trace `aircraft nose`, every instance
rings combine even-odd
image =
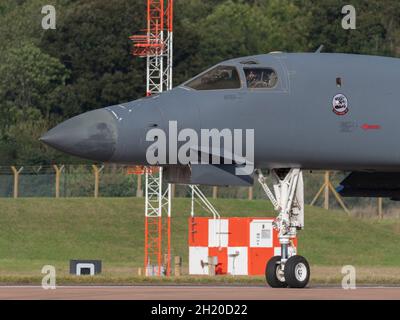
[[[117,122],[110,112],[104,109],[98,109],[78,116],[64,122],[49,131],[39,139],[44,143],[60,151],[83,158],[96,161],[109,161],[112,157],[114,153],[118,137]]]

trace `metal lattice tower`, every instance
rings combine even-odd
[[[173,0],[147,0],[147,28],[144,35],[135,35],[130,38],[134,42],[133,51],[133,55],[147,59],[147,75],[146,94],[149,95],[157,94],[166,90],[172,89],[173,51]]]
[[[135,35],[130,38],[133,42],[133,55],[146,59],[146,68],[147,72],[146,83],[146,96],[162,93],[161,92],[172,89],[173,63],[173,0],[147,0],[147,27],[143,35]],[[146,182],[145,201],[145,270],[148,275],[150,266],[155,266],[157,275],[161,275],[163,262],[162,256],[163,252],[163,229],[166,229],[167,240],[166,269],[166,276],[170,275],[171,267],[171,186],[169,185],[163,190],[162,168],[154,169],[148,168],[144,170]],[[166,228],[163,228],[163,212],[167,214],[167,223]]]
[[[146,188],[145,193],[145,267],[148,271],[148,266],[155,266],[155,272],[157,275],[161,275],[163,262],[162,256],[163,250],[163,216],[167,215],[167,248],[166,275],[170,275],[170,262],[171,256],[170,249],[171,197],[171,188],[169,184],[165,189],[163,189],[162,168],[146,168],[145,173],[145,184]]]

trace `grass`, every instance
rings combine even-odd
[[[68,199],[0,199],[0,283],[41,283],[41,268],[49,263],[57,268],[58,281],[62,283],[109,283],[130,284],[140,282],[161,281],[137,277],[137,268],[143,265],[144,203],[143,199],[130,198]],[[306,256],[313,268],[313,282],[341,283],[341,265],[355,265],[361,282],[400,283],[400,221],[394,220],[361,219],[347,216],[344,212],[326,211],[320,208],[306,207],[306,229],[299,234],[299,254]],[[173,199],[173,255],[181,255],[187,268],[187,231],[190,208],[190,199]],[[221,199],[213,202],[222,215],[227,217],[254,216],[275,216],[268,201],[225,200]],[[69,259],[103,259],[104,275],[93,278],[77,278],[68,276]],[[238,282],[263,283],[263,279],[259,277],[252,278],[224,277],[213,279],[206,277],[183,277],[179,279],[161,280],[164,284],[173,281],[181,283],[189,282],[202,283],[211,281],[219,283],[234,283]],[[207,215],[204,211],[197,215]]]

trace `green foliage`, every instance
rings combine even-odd
[[[55,90],[59,87],[64,85],[68,75],[67,69],[56,59],[44,53],[38,48],[32,44],[24,44],[22,47],[12,48],[4,52],[4,56],[0,61],[0,96],[1,118],[4,127],[22,120],[31,120],[36,121],[40,114],[46,118],[49,118],[52,106],[51,102],[53,98]]]
[[[2,165],[17,165],[26,166],[27,164],[32,165],[57,164],[68,162],[69,163],[80,163],[85,162],[80,159],[71,156],[67,156],[45,145],[39,141],[39,138],[52,127],[54,126],[54,122],[40,118],[33,120],[19,121],[5,128],[0,141],[0,161]]]
[[[202,45],[200,53],[209,64],[213,64],[225,59],[242,56],[267,53],[271,51],[295,51],[304,49],[306,41],[306,35],[307,17],[302,16],[300,9],[288,1],[276,0],[269,1],[261,6],[253,5],[253,6],[241,1],[237,2],[230,0],[218,6],[215,9],[201,24],[201,35]]]
[[[57,20],[63,19],[62,18],[64,11],[63,9],[74,0],[52,0],[50,3],[42,0],[1,0],[0,7],[0,52],[8,48],[21,46],[24,42],[32,42],[36,45],[40,43],[40,39],[48,32],[56,32],[54,31],[44,31],[41,26],[41,21],[44,16],[41,13],[42,7],[48,4],[55,6],[57,10]]]
[[[310,12],[313,18],[313,22],[310,26],[309,33],[309,38],[314,47],[324,44],[327,52],[333,52],[356,53],[380,55],[398,55],[399,41],[400,22],[398,18],[400,11],[400,3],[396,0],[372,1],[356,0],[351,3],[356,9],[357,17],[357,30],[343,30],[341,24],[342,16],[341,11],[342,7],[349,3],[339,0],[327,0],[322,2],[315,0],[309,0],[307,1],[296,1],[303,5],[304,10]]]
[[[64,18],[58,23],[57,32],[48,32],[42,40],[41,46],[45,51],[63,61],[71,73],[71,78],[67,86],[59,90],[62,97],[68,96],[66,100],[60,99],[60,107],[59,112],[65,117],[69,117],[74,114],[137,98],[143,95],[144,89],[144,64],[130,55],[131,45],[129,38],[135,31],[142,30],[146,23],[144,18],[145,8],[144,3],[121,0],[111,1],[103,0],[78,1],[66,9]]]

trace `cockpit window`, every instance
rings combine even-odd
[[[241,86],[240,78],[238,72],[236,68],[231,66],[218,66],[199,76],[193,80],[187,83],[186,86],[196,90],[211,90],[234,89],[239,89]]]
[[[249,88],[264,88],[269,89],[273,88],[277,85],[278,81],[278,77],[276,72],[272,69],[268,68],[244,68],[245,76],[246,76],[247,86]]]

